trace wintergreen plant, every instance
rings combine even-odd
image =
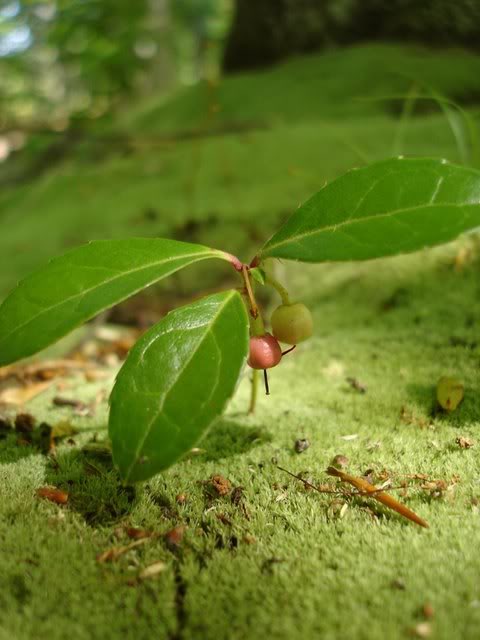
[[[110,399],[109,433],[112,444],[113,458],[125,482],[144,480],[166,468],[190,450],[224,409],[234,390],[248,356],[256,383],[258,371],[281,363],[282,355],[278,340],[291,344],[307,338],[312,331],[311,315],[304,305],[291,300],[285,288],[264,268],[267,257],[308,262],[367,260],[404,253],[448,242],[461,233],[480,225],[480,172],[436,159],[412,159],[394,158],[351,171],[319,190],[270,238],[248,265],[225,251],[166,239],[131,239],[93,242],[67,252],[19,283],[0,307],[0,367],[34,354],[109,307],[182,268],[207,259],[220,259],[229,262],[242,279],[239,289],[214,294],[173,311],[143,335],[130,352],[117,377]],[[272,335],[267,333],[253,293],[257,285],[273,286],[282,298],[282,305],[272,315]]]

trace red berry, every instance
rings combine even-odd
[[[276,366],[280,362],[282,355],[281,348],[276,338],[269,333],[259,336],[254,336],[250,338],[250,349],[248,363],[253,369],[268,369]]]

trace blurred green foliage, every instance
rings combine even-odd
[[[148,42],[153,43],[153,24],[148,19],[148,1],[91,0],[83,1],[61,0],[55,3],[35,0],[14,0],[6,5],[0,13],[0,61],[0,111],[4,119],[38,119],[64,116],[71,112],[92,115],[97,115],[108,109],[118,97],[133,88],[137,72],[147,64],[148,58],[141,52]]]
[[[210,43],[222,40],[228,29],[231,0],[181,0],[169,3],[161,0],[60,0],[9,0],[0,9],[0,128],[7,128],[13,122],[34,122],[39,125],[54,123],[54,128],[64,129],[72,115],[76,118],[95,117],[109,112],[130,95],[170,86],[179,66],[184,79],[191,81],[203,76],[207,67],[215,66],[220,53]]]

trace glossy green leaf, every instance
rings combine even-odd
[[[297,210],[280,230],[268,241],[259,254],[259,258],[273,257],[312,262],[362,260],[410,252],[450,241],[464,231],[480,226],[480,171],[450,164],[443,160],[395,158],[351,171],[327,185]]]
[[[37,352],[52,343],[95,315],[155,282],[190,264],[209,258],[228,259],[222,252],[199,245],[164,239],[149,239],[138,238],[132,239],[93,242],[75,249],[51,261],[45,266],[25,279],[13,290],[0,307],[0,367]]]
[[[136,343],[118,375],[111,397],[109,432],[112,443],[114,461],[126,482],[145,480],[169,466],[192,448],[210,425],[222,412],[234,390],[248,351],[248,316],[240,294],[234,290],[213,295],[169,313],[162,321],[153,327]]]

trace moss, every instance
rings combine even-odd
[[[477,381],[478,261],[458,273],[452,267],[456,246],[424,254],[359,265],[287,268],[288,285],[315,310],[316,334],[271,374],[271,397],[262,397],[256,415],[245,416],[249,380],[244,379],[228,413],[201,443],[201,452],[132,491],[122,489],[107,460],[86,459],[78,448],[95,433],[105,436],[106,406],[94,418],[73,418],[81,432],[76,446],[61,446],[55,462],[35,453],[15,458],[13,441],[0,441],[0,520],[3,630],[16,637],[59,638],[72,633],[77,637],[126,635],[169,637],[180,631],[183,638],[304,637],[401,638],[423,618],[419,612],[426,601],[433,605],[435,638],[476,638],[479,620],[477,579],[480,565],[474,541],[478,527],[478,451],[460,448],[455,441],[460,435],[478,441],[479,411]],[[406,502],[431,524],[424,531],[382,508],[367,509],[363,501],[352,502],[341,518],[330,497],[304,491],[303,485],[280,471],[275,464],[325,483],[324,469],[336,454],[347,455],[352,473],[387,470],[399,483],[405,474],[420,473],[455,484],[438,497],[412,489]],[[114,564],[97,564],[94,557],[112,545],[124,544],[113,536],[122,523],[163,533],[180,523],[188,528],[179,551],[171,551],[160,538],[129,552]],[[436,380],[443,374],[453,374],[466,382],[465,400],[454,413],[446,415],[433,413]],[[34,489],[49,482],[71,493],[66,508],[37,500]],[[27,407],[39,418],[52,421],[69,410],[51,408],[52,389]],[[210,476],[220,473],[238,489],[237,498],[213,496],[206,483]],[[125,584],[143,568],[162,559],[168,568],[156,578],[133,587]],[[71,393],[86,400],[95,394],[99,383],[85,385],[81,380]],[[311,447],[301,455],[294,452],[294,441],[301,436],[310,439]],[[363,395],[347,384],[346,377],[355,376],[368,387]],[[187,495],[184,505],[175,500],[179,493]]]

